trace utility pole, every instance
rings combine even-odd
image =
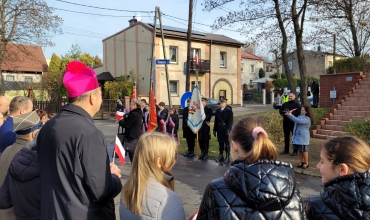
[[[188,24],[187,41],[187,66],[186,79],[186,83],[185,92],[190,91],[190,66],[191,57],[190,59],[191,49],[191,42],[192,28],[192,24],[193,6],[193,0],[189,0],[189,13]]]
[[[167,59],[165,45],[164,36],[163,32],[162,19],[159,6],[158,8],[157,6],[158,15],[160,24],[161,34],[163,50],[164,59],[166,60]],[[171,95],[169,84],[169,77],[168,70],[168,66],[166,63],[165,66],[166,77],[167,85],[167,89],[168,97],[169,107],[172,108]]]
[[[157,6],[155,9],[154,25],[153,28],[153,37],[152,50],[151,65],[151,69],[149,83],[149,98],[151,94],[151,87],[153,80],[155,69],[155,47],[156,31],[157,13]],[[153,89],[157,88],[154,85],[153,84]]]
[[[333,34],[333,44],[334,42],[333,49],[333,73],[336,74],[335,62],[336,56],[336,34]]]

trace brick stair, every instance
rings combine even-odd
[[[320,119],[320,123],[317,127],[317,129],[313,130],[313,138],[329,139],[340,136],[344,136],[348,134],[343,131],[343,126],[349,122],[355,120],[360,120],[367,117],[370,117],[370,77],[366,77],[366,75],[363,75],[359,82],[352,90],[332,107],[329,111],[324,117]]]

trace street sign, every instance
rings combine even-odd
[[[184,69],[183,67],[184,71],[184,75],[188,74],[187,73],[187,62],[184,62]]]
[[[191,98],[192,94],[192,92],[188,92],[190,91],[186,92],[182,95],[181,99],[181,103],[180,103],[182,108],[185,108],[187,106],[186,101],[187,99]]]
[[[156,62],[156,64],[170,64],[170,60],[166,59],[168,60],[164,59],[157,59]]]

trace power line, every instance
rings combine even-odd
[[[111,17],[115,17],[120,18],[131,17],[132,19],[132,16],[125,16],[113,15],[101,14],[91,13],[78,11],[74,11],[70,10],[57,8],[53,7],[49,7],[55,10],[57,10],[69,12],[82,14],[93,15],[100,16]],[[150,17],[148,16],[141,16],[144,17]]]
[[[99,33],[86,30],[76,28],[67,26],[63,26],[70,29],[75,30],[81,31],[97,35],[105,36],[105,37],[109,35]]]
[[[136,11],[128,10],[118,9],[106,8],[94,6],[81,4],[77,3],[70,2],[62,0],[55,0],[57,1],[69,4],[81,6],[86,7],[99,9],[106,10],[116,11],[131,12],[136,12],[145,13],[149,12],[150,13],[154,13],[154,11]]]

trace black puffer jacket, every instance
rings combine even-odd
[[[301,199],[300,194],[296,185],[294,171],[291,164],[279,161],[261,160],[253,164],[249,164],[239,163],[235,164],[225,173],[224,177],[213,180],[207,187],[202,201],[197,219],[210,219],[214,220],[219,219],[291,219],[297,220],[306,218]]]
[[[336,178],[324,184],[324,188],[321,192],[321,195],[309,197],[306,203],[306,211],[308,219],[328,219],[332,220],[337,219],[344,219],[348,220],[361,219],[370,219],[370,174],[366,172],[367,173],[357,173]]]
[[[40,177],[39,162],[37,152],[28,148],[22,148],[14,157],[11,163],[6,177],[3,184],[0,189],[0,209],[6,209],[14,206],[14,211],[17,219],[28,220],[33,220],[40,219],[40,204],[41,188]]]

